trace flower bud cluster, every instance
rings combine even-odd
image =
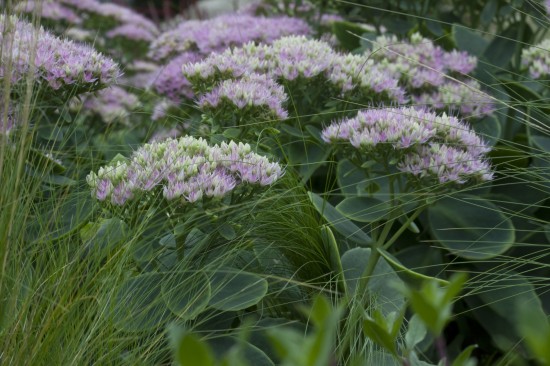
[[[190,83],[182,73],[181,69],[184,64],[200,61],[201,57],[197,54],[193,52],[186,52],[174,58],[167,64],[159,68],[158,76],[155,79],[153,83],[153,87],[156,92],[176,103],[180,102],[183,99],[191,99],[194,97],[194,93]]]
[[[196,20],[184,21],[174,29],[161,34],[151,45],[149,56],[156,61],[166,60],[181,53],[192,51],[205,56],[215,52],[220,52],[230,47],[235,47],[251,41],[255,42],[270,43],[277,39],[286,35],[297,34],[307,34],[311,33],[309,26],[301,19],[286,17],[267,18],[263,17],[256,17],[245,14],[229,14],[202,21]]]
[[[98,92],[94,95],[90,95],[85,98],[82,106],[85,112],[99,115],[103,121],[108,124],[118,121],[128,124],[130,113],[141,106],[139,99],[136,95],[128,92],[123,88],[116,86],[112,86]]]
[[[486,115],[490,115],[494,110],[494,104],[492,98],[487,94],[481,91],[479,83],[475,80],[468,80],[462,83],[453,82],[442,85],[435,91],[431,93],[425,93],[418,95],[413,95],[412,99],[415,105],[439,110],[458,111],[462,116],[480,117]]]
[[[113,165],[100,168],[97,173],[91,172],[87,177],[87,181],[92,191],[92,196],[101,201],[109,202],[114,205],[120,206],[158,188],[166,200],[177,200],[182,204],[199,201],[203,198],[221,198],[226,194],[242,185],[249,184],[264,186],[271,185],[283,175],[283,170],[278,163],[271,162],[265,157],[252,152],[250,145],[232,142],[209,146],[205,139],[186,136],[178,139],[168,139],[164,141],[146,144],[134,152],[129,162],[118,161]]]
[[[253,108],[260,109],[266,111],[266,118],[271,119],[284,119],[288,118],[288,112],[284,109],[283,105],[287,98],[284,88],[267,75],[254,74],[250,74],[240,79],[234,80],[225,80],[215,87],[212,91],[202,95],[198,101],[199,107],[204,110],[224,110],[227,103],[230,105],[229,112],[236,108],[242,110]]]
[[[484,155],[491,150],[480,137],[464,123],[456,118],[445,114],[439,115],[425,110],[408,107],[375,109],[360,111],[356,117],[333,123],[323,130],[322,137],[325,142],[332,144],[345,143],[365,154],[370,159],[385,161],[397,161],[397,168],[416,177],[442,183],[451,182],[462,184],[470,180],[483,181],[492,179],[491,168]]]
[[[398,86],[398,80],[359,56],[345,55],[335,52],[326,42],[308,39],[304,36],[290,36],[274,41],[272,45],[257,45],[253,43],[245,44],[240,48],[213,55],[200,62],[183,65],[183,73],[191,82],[196,89],[204,89],[204,85],[211,85],[224,79],[238,78],[245,74],[256,73],[265,74],[281,82],[318,78],[322,78],[330,86],[339,90],[341,94],[358,91],[365,95],[382,94],[392,101],[400,103],[406,101],[404,90]]]
[[[373,51],[370,55],[371,58],[383,62],[386,68],[393,72],[399,73],[398,77],[405,79],[408,86],[415,88],[430,87],[442,85],[445,80],[444,75],[456,73],[466,75],[473,71],[477,65],[477,58],[466,53],[454,50],[450,52],[445,51],[430,40],[422,37],[419,33],[414,33],[409,40],[400,40],[395,36],[384,35],[377,37],[373,44]]]
[[[382,68],[378,67],[376,63],[366,55],[340,54],[336,54],[333,59],[332,64],[332,68],[328,75],[328,79],[334,86],[340,90],[343,95],[357,90],[368,96],[375,94],[386,94],[387,98],[400,104],[407,103],[407,98],[404,89],[399,86],[399,81],[393,74]]]
[[[17,83],[27,76],[32,62],[34,63],[34,79],[37,84],[46,85],[50,90],[62,92],[69,90],[73,93],[98,90],[106,87],[114,82],[120,74],[118,66],[114,61],[97,52],[91,47],[58,38],[41,28],[37,30],[30,24],[14,16],[0,15],[0,29],[6,29],[4,33],[0,34],[0,80],[6,77],[11,77],[12,83]],[[9,76],[7,70],[11,71]]]
[[[130,24],[143,29],[154,35],[158,35],[158,28],[152,21],[140,14],[130,8],[112,3],[99,3],[99,6],[94,9],[95,13],[104,17],[109,17],[114,19],[122,25],[130,25]]]
[[[82,20],[71,8],[67,7],[58,1],[50,0],[37,1],[31,0],[26,0],[19,3],[14,8],[15,12],[20,13],[33,14],[40,9],[40,17],[44,20],[49,20],[59,22],[59,21],[70,24],[80,24]]]
[[[490,96],[483,92],[479,83],[467,76],[477,67],[477,58],[468,54],[467,52],[455,50],[448,52],[436,45],[430,40],[422,37],[419,33],[415,33],[405,40],[400,40],[395,36],[382,35],[373,42],[373,51],[367,55],[378,67],[401,81],[402,85],[406,88],[413,102],[424,103],[428,106],[441,111],[457,111],[466,117],[473,116],[480,117],[491,114],[494,110]]]
[[[548,78],[550,75],[550,39],[546,39],[537,45],[527,48],[522,51],[522,66],[528,70],[529,74],[533,79],[537,79]]]
[[[66,6],[76,11],[83,20],[82,26],[93,31],[95,35],[94,41],[96,41],[98,28],[100,31],[100,41],[115,39],[117,41],[122,40],[132,44],[136,42],[142,43],[141,48],[145,47],[158,36],[159,31],[156,25],[148,19],[130,8],[108,2],[100,2],[96,0],[58,0]],[[120,45],[113,46],[109,45],[103,50],[108,53],[116,53]],[[128,45],[129,51],[133,50],[132,46]],[[146,50],[139,52],[146,52]]]
[[[125,24],[112,29],[104,35],[108,38],[117,38],[117,37],[135,41],[152,42],[155,38],[155,34],[148,29],[144,28],[137,24],[129,23],[130,24]]]

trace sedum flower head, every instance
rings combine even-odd
[[[107,32],[105,36],[108,38],[121,38],[133,41],[152,42],[155,38],[155,33],[154,33],[147,29],[142,27],[138,24],[129,23],[129,24],[120,25]]]
[[[400,80],[400,85],[404,86],[410,96],[411,101],[417,104],[424,104],[440,111],[457,112],[466,117],[474,116],[479,117],[492,114],[494,110],[490,96],[483,92],[478,82],[468,76],[477,67],[477,58],[463,51],[446,51],[429,40],[416,33],[404,40],[400,40],[396,36],[384,35],[377,38],[373,43],[373,51],[365,56],[372,60],[379,70],[387,73],[394,78]]]
[[[171,60],[168,64],[159,68],[158,74],[153,83],[153,87],[160,95],[164,96],[174,102],[177,103],[186,98],[191,99],[194,95],[191,84],[183,74],[182,71],[182,65],[197,61],[201,58],[199,55],[193,52],[186,52]]]
[[[110,86],[112,87],[100,91],[93,95],[88,95],[84,100],[82,106],[85,112],[91,113],[100,116],[104,123],[110,124],[116,121],[121,121],[127,124],[129,123],[129,117],[131,112],[139,108],[141,104],[138,97],[122,88],[117,86]]]
[[[158,35],[158,28],[153,22],[130,8],[113,3],[101,2],[94,0],[61,0],[64,2],[76,8],[87,15],[88,18],[93,17],[107,20],[101,25],[114,27],[112,26],[132,25],[136,28],[141,28],[143,32],[147,32],[150,36],[154,36]]]
[[[219,16],[213,19],[184,21],[174,29],[161,34],[151,45],[149,56],[155,60],[165,60],[181,53],[190,51],[197,52],[203,55],[207,55],[213,52],[220,52],[230,47],[239,46],[250,41],[266,43],[270,43],[283,36],[294,34],[307,34],[311,33],[309,26],[301,19],[286,17],[266,18],[253,16],[245,14],[229,14]]]
[[[145,194],[151,194],[153,190],[161,191],[164,198],[169,201],[176,200],[182,204],[195,202],[205,198],[221,198],[231,191],[243,185],[250,184],[265,186],[271,185],[283,175],[283,170],[278,163],[271,162],[265,157],[252,152],[250,145],[232,142],[211,146],[203,139],[187,136],[177,139],[172,139],[146,144],[134,152],[129,162],[118,161],[114,164],[100,168],[97,173],[92,172],[86,177],[94,197],[101,201],[109,202],[116,206],[120,206]]]
[[[463,51],[455,51],[447,52],[440,47],[434,44],[431,40],[424,38],[418,33],[414,33],[408,40],[400,40],[395,36],[384,35],[377,38],[374,43],[373,51],[370,55],[374,60],[382,61],[384,66],[389,70],[399,75],[397,77],[403,79],[408,86],[415,88],[420,88],[426,86],[437,86],[444,82],[444,75],[455,74],[468,74],[472,72],[477,65],[477,58]]]
[[[421,93],[411,97],[415,105],[429,107],[441,111],[458,111],[462,116],[480,117],[492,114],[495,108],[492,98],[487,94],[481,90],[480,84],[475,80],[468,80],[464,82],[456,82],[451,80],[447,80],[434,91]]]
[[[12,83],[17,83],[27,76],[33,61],[34,71],[33,77],[36,84],[44,85],[54,92],[70,91],[77,94],[82,92],[98,90],[106,87],[114,82],[120,74],[118,66],[114,61],[97,52],[91,47],[58,38],[41,28],[37,29],[30,24],[14,16],[7,16],[0,14],[0,29],[7,30],[0,35],[0,80],[6,77],[11,77]],[[6,74],[11,67],[11,75]]]
[[[326,42],[308,39],[303,36],[290,36],[274,41],[272,45],[257,45],[253,43],[246,44],[239,48],[212,55],[197,63],[189,63],[183,66],[183,72],[197,90],[205,90],[211,85],[221,80],[238,78],[251,73],[265,74],[283,83],[307,79],[319,79],[334,89],[344,97],[348,93],[359,92],[365,96],[382,95],[387,99],[400,103],[406,101],[404,90],[398,85],[398,80],[387,72],[379,69],[370,61],[366,57],[340,54],[334,51]]]
[[[527,48],[522,51],[522,66],[527,69],[530,75],[533,79],[537,79],[546,78],[550,76],[550,39],[546,39],[537,45]]]
[[[461,184],[470,181],[481,181],[493,179],[490,166],[484,155],[491,150],[480,137],[464,123],[455,117],[444,114],[440,115],[425,110],[408,107],[375,109],[360,111],[356,117],[333,123],[323,130],[322,137],[326,143],[349,145],[363,153],[366,157],[386,164],[390,161],[397,161],[397,168],[420,179],[434,180],[441,183],[450,182]]]
[[[287,98],[284,88],[266,75],[250,74],[243,78],[235,80],[225,80],[211,91],[201,96],[198,101],[199,107],[204,110],[225,109],[232,111],[236,109],[243,110],[248,110],[252,108],[261,110],[265,114],[267,119],[284,119],[288,118],[288,112],[284,109],[283,105]]]
[[[40,18],[53,21],[61,21],[70,24],[78,24],[82,22],[82,20],[72,9],[57,1],[51,0],[36,1],[30,0],[26,0],[15,5],[15,12],[21,13],[32,14],[40,9]]]

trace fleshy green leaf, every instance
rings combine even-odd
[[[365,33],[365,29],[356,23],[344,21],[332,22],[332,32],[335,34],[339,41],[341,46],[349,51],[351,51],[360,47],[360,36]]]
[[[195,366],[199,365],[204,366],[213,366],[215,363],[214,357],[211,349],[209,345],[201,340],[195,335],[191,333],[187,333],[182,336],[178,343],[176,353],[176,361],[179,366]]]
[[[115,325],[120,329],[132,332],[136,332],[155,329],[162,326],[170,318],[170,312],[162,300],[161,293],[161,285],[164,278],[163,274],[153,273],[142,275],[128,279],[118,288],[112,304],[113,308],[112,314]]]
[[[477,32],[475,32],[463,26],[457,24],[453,24],[452,28],[452,32],[455,42],[459,50],[466,51],[473,55],[478,56],[482,55],[485,50],[488,46],[489,42],[485,39]]]
[[[214,273],[210,280],[212,296],[209,303],[210,307],[220,310],[227,311],[231,311],[242,310],[258,303],[266,295],[268,288],[267,281],[258,275],[252,273],[227,269],[221,269]]]
[[[173,273],[162,282],[162,295],[166,304],[171,311],[180,318],[184,320],[191,320],[205,310],[210,300],[211,292],[209,279],[204,273],[198,272],[177,272]]]
[[[405,340],[406,346],[408,350],[413,350],[415,346],[424,340],[427,334],[427,330],[424,324],[421,320],[418,315],[413,315],[408,323],[407,331],[405,335]]]
[[[444,246],[454,254],[467,259],[480,260],[495,257],[505,252],[513,245],[515,238],[515,231],[511,220],[501,212],[497,206],[487,200],[472,196],[461,195],[441,199],[428,209],[428,218],[432,235]]]
[[[470,345],[460,353],[458,357],[456,358],[452,364],[452,366],[475,366],[476,364],[475,360],[470,359],[471,354],[477,347],[477,345]]]

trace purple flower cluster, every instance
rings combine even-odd
[[[149,43],[158,36],[159,31],[156,25],[151,21],[142,15],[127,7],[107,2],[100,2],[96,0],[58,0],[65,5],[73,9],[78,13],[83,20],[82,24],[85,28],[93,30],[95,34],[99,28],[101,31],[99,36],[103,36],[108,40],[114,39],[127,41],[132,44],[136,42],[144,43],[141,47],[144,51],[139,50],[139,52],[146,52],[146,48]],[[112,45],[107,45],[105,52],[111,53]],[[133,51],[133,46],[129,46],[129,51]]]
[[[253,43],[248,43],[237,49],[227,50],[222,53],[213,55],[198,63],[190,63],[183,66],[183,73],[198,90],[204,89],[202,85],[207,86],[224,79],[237,78],[250,73],[256,73],[265,74],[280,81],[289,81],[318,78],[324,79],[326,85],[337,89],[341,95],[357,91],[366,95],[379,94],[385,95],[388,99],[401,103],[406,101],[404,90],[398,86],[398,80],[389,73],[379,69],[365,57],[340,54],[336,52],[325,42],[307,39],[303,36],[290,36],[274,41],[272,45],[257,45]]]
[[[236,108],[242,110],[253,108],[261,110],[261,114],[268,119],[284,119],[288,118],[288,112],[282,107],[287,98],[283,87],[275,82],[273,79],[265,75],[251,74],[240,79],[234,80],[225,80],[215,87],[209,92],[201,96],[198,101],[198,104],[201,109],[208,110],[214,109],[219,110],[229,109],[230,112]],[[225,108],[228,103],[230,108]]]
[[[194,95],[190,82],[186,79],[182,73],[182,65],[193,62],[197,62],[201,59],[196,53],[190,52],[186,52],[171,60],[167,65],[160,67],[158,75],[153,83],[153,87],[159,94],[164,96],[176,103],[180,102],[183,98],[192,99]]]
[[[99,1],[95,0],[59,0],[60,2],[77,10],[90,12],[95,10],[101,4]]]
[[[373,46],[373,51],[370,55],[373,59],[382,62],[387,69],[406,81],[407,85],[413,88],[432,87],[436,87],[443,84],[445,80],[444,75],[453,74],[462,74],[466,75],[473,71],[477,65],[477,58],[472,56],[465,52],[454,51],[450,52],[445,51],[430,40],[422,37],[418,32],[410,36],[410,40],[400,40],[395,36],[381,36],[376,39]]]
[[[204,56],[216,52],[220,52],[230,47],[238,46],[251,41],[255,42],[270,43],[277,39],[286,35],[292,35],[309,34],[311,31],[308,25],[300,19],[287,17],[278,17],[274,18],[256,17],[245,14],[229,14],[206,20],[195,20],[185,21],[175,28],[160,35],[151,45],[149,56],[156,61],[165,60],[182,53],[192,51]]]
[[[483,92],[478,82],[473,79],[469,79],[467,75],[473,71],[477,65],[477,58],[464,52],[454,50],[449,52],[434,44],[431,40],[424,38],[416,32],[407,40],[400,40],[395,36],[380,36],[373,43],[373,52],[367,55],[378,67],[401,81],[414,102],[430,104],[432,108],[443,111],[458,111],[464,116],[474,116],[478,117],[491,114],[494,109],[490,96]]]
[[[371,159],[384,162],[392,160],[398,161],[397,168],[418,178],[441,183],[450,182],[461,184],[471,181],[484,181],[492,179],[491,168],[484,155],[491,150],[467,125],[456,118],[445,114],[439,115],[425,110],[408,107],[376,109],[360,111],[356,117],[334,123],[324,129],[321,135],[324,141],[331,144],[346,143],[359,150]]]
[[[185,137],[146,144],[134,152],[129,162],[118,161],[113,165],[100,168],[97,174],[92,171],[87,177],[87,181],[92,191],[92,196],[101,201],[105,201],[117,206],[121,206],[130,201],[161,186],[163,198],[170,201],[177,200],[182,204],[199,201],[203,198],[221,198],[229,192],[244,184],[253,184],[263,186],[271,185],[283,175],[283,170],[278,163],[271,162],[265,157],[252,152],[251,147],[247,144],[233,142],[210,146],[204,139],[185,136]]]
[[[118,37],[134,41],[152,42],[155,38],[155,34],[139,25],[130,23],[131,24],[125,24],[112,29],[106,33],[106,38],[116,38]]]
[[[30,0],[26,0],[15,5],[15,12],[31,14],[39,10],[41,18],[53,21],[59,21],[71,24],[80,24],[82,20],[73,10],[65,6],[61,3],[57,1],[51,0],[36,1]]]
[[[140,60],[136,60],[126,66],[125,70],[125,74],[121,82],[122,84],[142,89],[150,89],[158,78],[161,71],[158,65],[154,63],[146,61]]]
[[[522,51],[522,66],[528,70],[530,75],[533,79],[537,79],[546,78],[550,76],[550,40],[546,39],[539,44],[528,48]]]
[[[140,107],[141,104],[137,96],[118,86],[113,86],[107,88],[85,98],[82,105],[84,113],[91,113],[100,116],[103,121],[108,124],[118,121],[128,124],[130,113]]]
[[[49,87],[52,91],[62,92],[70,89],[73,94],[102,89],[113,83],[120,74],[118,66],[113,60],[105,57],[88,46],[61,39],[41,29],[35,29],[32,25],[13,16],[0,15],[0,29],[6,29],[4,33],[0,34],[0,79],[10,76],[12,83],[17,83],[27,76],[33,62],[35,83]],[[7,75],[9,69],[11,74]]]
[[[487,94],[481,91],[479,83],[475,80],[467,80],[463,82],[449,82],[442,85],[436,90],[432,92],[427,92],[417,95],[412,95],[412,99],[415,105],[419,106],[428,107],[439,110],[456,111],[465,116],[470,117],[479,117],[492,114],[494,110],[494,106],[493,99]]]

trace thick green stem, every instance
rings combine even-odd
[[[424,209],[423,205],[418,208],[415,211],[405,222],[398,230],[387,242],[383,244],[382,249],[388,249],[399,237],[409,226],[420,214]]]

